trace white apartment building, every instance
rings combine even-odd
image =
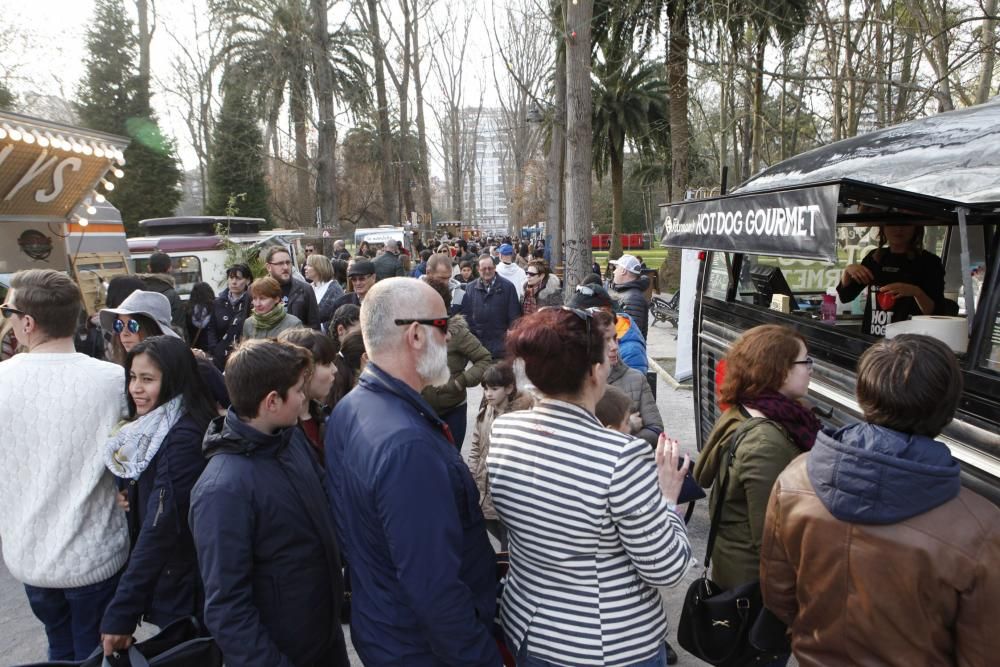
[[[507,193],[505,176],[504,139],[508,131],[503,125],[503,118],[499,109],[467,109],[468,127],[472,127],[478,114],[478,128],[476,133],[474,165],[463,187],[463,198],[466,203],[466,219],[486,234],[506,234],[509,230],[509,206],[510,198]]]

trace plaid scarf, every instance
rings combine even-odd
[[[522,308],[522,315],[528,315],[534,313],[538,308],[536,298],[536,293],[540,290],[541,284],[533,288],[525,283],[524,290],[524,294]]]

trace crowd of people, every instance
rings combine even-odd
[[[350,619],[352,644],[365,665],[660,667],[677,660],[667,640],[667,613],[658,588],[679,583],[693,562],[680,503],[688,472],[704,487],[728,475],[722,520],[713,555],[713,579],[729,588],[759,578],[767,606],[787,625],[798,664],[988,664],[998,647],[989,629],[1000,579],[990,566],[1000,555],[1000,511],[959,483],[958,465],[935,437],[956,409],[962,378],[953,354],[931,339],[908,335],[874,345],[861,359],[857,396],[866,422],[827,433],[804,403],[813,365],[801,336],[782,326],[751,329],[730,349],[719,395],[725,410],[695,465],[667,433],[646,374],[647,280],[637,257],[621,256],[606,287],[597,274],[580,283],[568,297],[541,249],[498,242],[490,253],[461,241],[421,251],[417,264],[394,242],[350,254],[340,241],[329,258],[309,247],[301,268],[281,245],[265,252],[263,276],[234,263],[221,292],[197,288],[178,311],[167,266],[154,254],[158,290],[143,277],[116,277],[96,321],[102,344],[79,352],[80,288],[62,273],[34,269],[15,274],[3,310],[23,351],[0,363],[0,421],[9,428],[0,446],[0,531],[5,561],[46,631],[51,660],[82,660],[99,648],[108,656],[131,646],[136,626],[194,616],[202,620],[230,666],[348,666],[342,621]],[[467,424],[469,388],[484,389],[475,424]],[[510,558],[498,597],[498,550]],[[745,436],[737,457],[726,450],[736,431]]]

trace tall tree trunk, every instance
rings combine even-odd
[[[566,7],[567,97],[567,164],[569,171],[566,194],[567,208],[566,263],[564,287],[566,295],[571,295],[577,286],[590,273],[591,261],[592,206],[591,191],[592,156],[591,27],[593,16],[593,0],[577,0]]]
[[[750,175],[756,174],[762,167],[762,151],[764,128],[764,92],[763,79],[764,61],[767,39],[767,33],[765,28],[758,26],[760,33],[756,37],[754,51],[753,104],[751,150]]]
[[[996,59],[996,20],[992,18],[986,18],[983,22],[981,37],[983,60],[975,100],[976,105],[982,103],[989,99],[992,82],[992,77]],[[996,16],[998,0],[986,0],[984,14],[988,17]]]
[[[308,120],[307,73],[302,69],[290,83],[290,95],[289,102],[295,145],[294,159],[296,176],[296,210],[297,222],[300,227],[307,228],[314,226],[314,199],[311,187],[307,124]]]
[[[549,150],[546,161],[547,191],[546,210],[546,223],[550,238],[547,242],[551,244],[550,255],[553,271],[563,262],[563,217],[562,200],[564,181],[564,169],[566,140],[565,139],[566,118],[565,114],[566,94],[566,65],[565,54],[560,52],[560,46],[556,43],[555,97]]]
[[[462,137],[463,121],[461,117],[461,110],[454,106],[450,111],[450,130],[449,145],[451,152],[451,161],[450,188],[452,196],[452,207],[454,219],[463,220],[464,204],[463,190],[464,192]]]
[[[334,73],[330,58],[330,39],[328,27],[326,0],[310,0],[312,16],[313,86],[319,114],[316,169],[316,192],[323,227],[339,231],[339,218],[337,213],[336,172],[336,151],[337,131],[334,113]]]
[[[389,118],[384,65],[384,54],[379,25],[379,13],[376,0],[367,0],[371,44],[374,57],[377,111],[377,123],[381,162],[380,168],[384,223],[394,225],[398,223],[393,174],[392,141]]]
[[[417,0],[412,0],[413,4],[412,11],[414,17],[412,23],[412,59],[413,77],[416,108],[415,112],[417,129],[418,168],[420,185],[420,212],[423,217],[423,225],[427,231],[433,231],[432,222],[432,203],[429,171],[429,161],[423,95],[423,82],[421,68],[421,61],[419,31],[419,17],[417,11]]]
[[[622,228],[623,216],[622,212],[623,202],[623,187],[624,183],[623,168],[624,137],[615,137],[613,132],[609,131],[608,135],[609,147],[610,175],[612,194],[612,211],[611,244],[609,251],[609,259],[618,259],[622,254]]]
[[[136,6],[138,15],[139,75],[139,84],[137,93],[136,104],[142,113],[150,113],[150,84],[151,80],[150,57],[150,50],[152,35],[149,25],[149,0],[136,0]]]
[[[666,74],[670,100],[669,112],[671,155],[670,201],[679,201],[684,198],[688,183],[688,163],[690,135],[688,120],[689,89],[688,82],[689,34],[687,0],[667,0],[667,10],[669,26],[669,40],[667,45]],[[661,286],[679,284],[680,270],[680,250],[669,249],[661,267]]]

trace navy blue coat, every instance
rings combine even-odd
[[[355,389],[339,402],[331,416],[325,439],[328,475],[338,535],[351,568],[352,596],[352,641],[366,667],[497,667],[502,663],[491,631],[495,607],[496,561],[486,533],[477,488],[457,449],[443,436],[443,423],[416,391],[369,362]]]
[[[497,275],[488,291],[480,278],[470,282],[465,287],[465,293],[460,310],[467,321],[471,331],[490,352],[494,358],[504,357],[506,332],[522,312],[516,288],[507,280]]]
[[[213,420],[205,437],[204,450],[209,461],[192,494],[190,520],[205,588],[205,623],[223,652],[228,667],[347,667],[349,663],[339,618],[343,592],[340,557],[323,480],[303,434],[295,427],[284,429],[273,435],[263,434],[244,423],[230,410],[227,416]]]
[[[213,320],[217,342],[213,354],[213,361],[220,370],[224,368],[225,362],[231,350],[241,340],[244,322],[250,314],[252,304],[249,289],[245,290],[238,301],[232,304],[229,300],[229,288],[222,290],[217,296],[214,303],[214,315]]]
[[[121,577],[115,595],[102,618],[101,633],[131,635],[141,617],[160,627],[174,620],[194,615],[201,616],[202,596],[194,545],[187,521],[191,490],[206,464],[201,450],[204,431],[188,413],[175,424],[138,480],[119,480],[119,486],[127,490],[130,507],[128,518],[132,549],[128,563]]]

